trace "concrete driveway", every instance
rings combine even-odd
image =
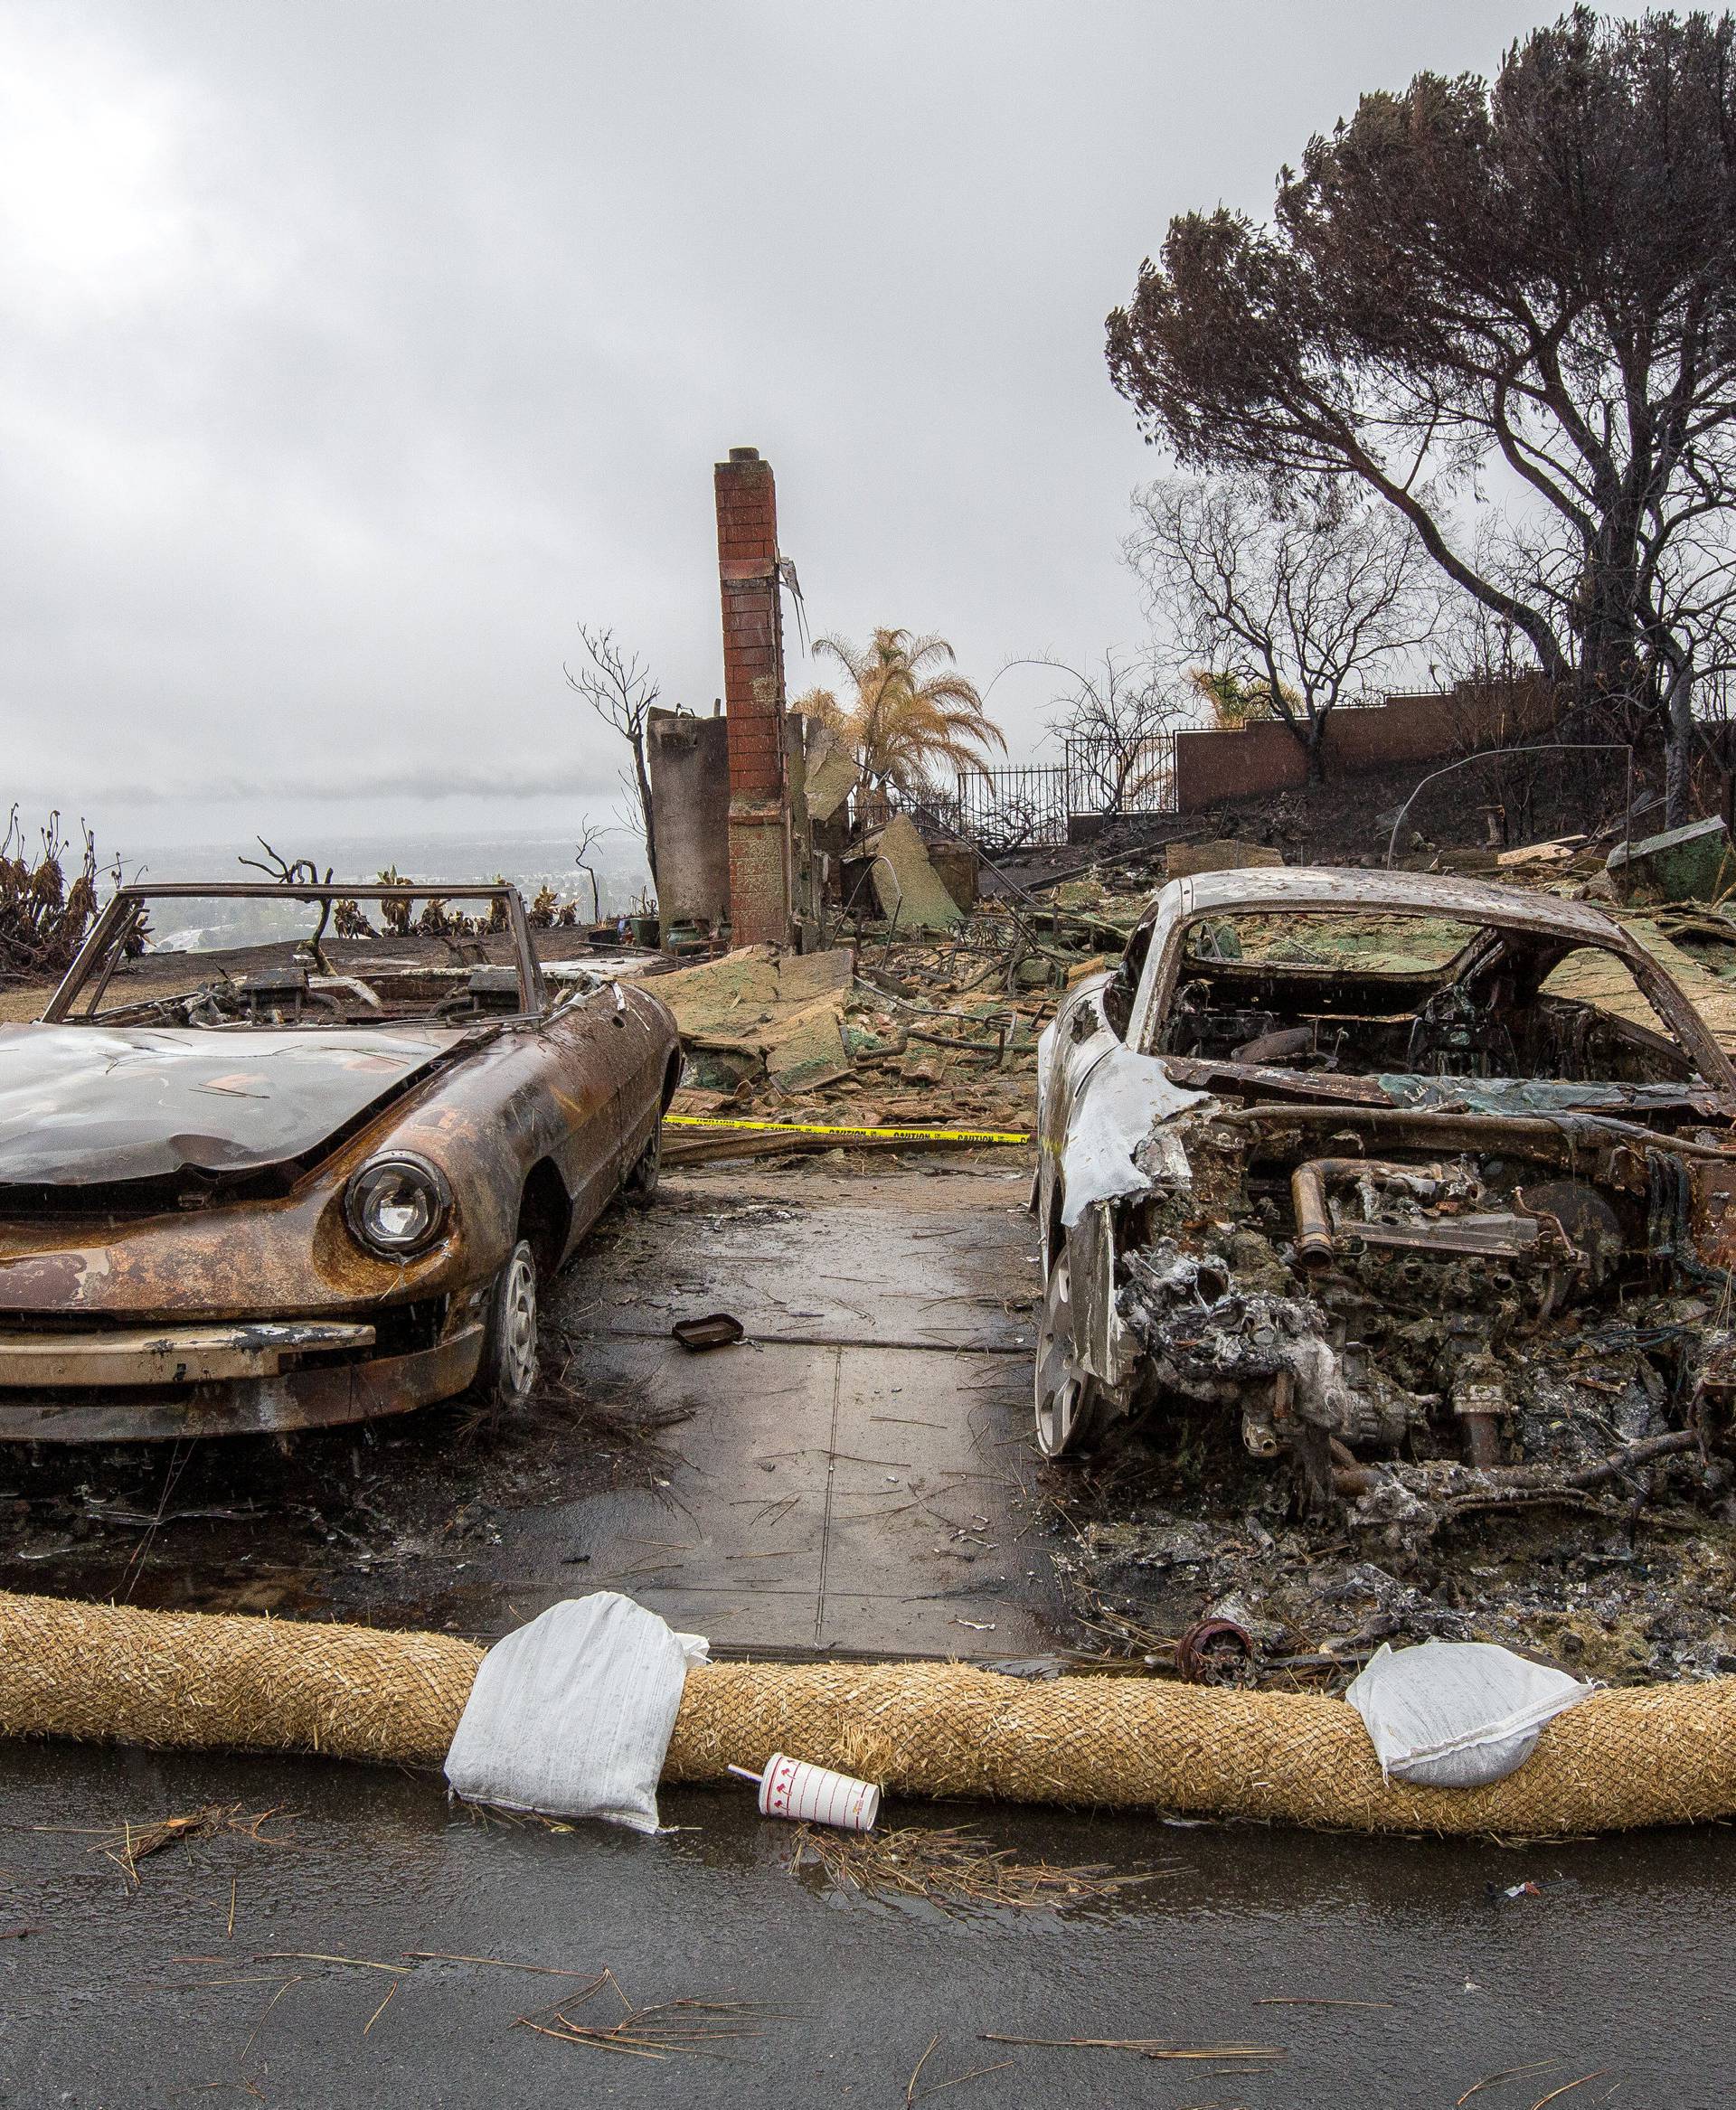
[[[553,1597],[583,1583],[627,1590],[675,1623],[754,1652],[824,1650],[1005,1657],[1047,1647],[1053,1579],[1038,1530],[1029,1399],[1034,1251],[1024,1167],[769,1172],[721,1165],[670,1180],[652,1210],[622,1220],[566,1279],[553,1316],[572,1333],[573,1377],[589,1390],[639,1387],[658,1405],[680,1403],[693,1418],[672,1432],[667,1485],[606,1492],[561,1510],[523,1516],[514,1567]],[[670,1339],[674,1321],[728,1311],[749,1329],[744,1344],[693,1355]]]

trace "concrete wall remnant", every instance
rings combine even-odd
[[[657,821],[658,909],[664,942],[675,924],[696,924],[711,931],[730,917],[729,815],[730,789],[727,720],[653,710],[647,720],[647,760]]]

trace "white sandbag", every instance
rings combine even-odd
[[[656,1794],[688,1669],[708,1659],[706,1639],[674,1632],[662,1618],[618,1592],[602,1592],[556,1605],[492,1647],[484,1657],[444,1765],[451,1789],[466,1799],[560,1818],[596,1817],[649,1833],[659,1827]]]
[[[1364,1721],[1385,1776],[1424,1785],[1465,1788],[1497,1781],[1518,1768],[1529,1757],[1545,1723],[1585,1698],[1594,1688],[1561,1672],[1538,1665],[1495,1644],[1431,1642],[1395,1653],[1385,1644],[1344,1695]]]

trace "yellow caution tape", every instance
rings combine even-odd
[[[980,1144],[1023,1144],[1032,1140],[1029,1134],[1018,1133],[910,1127],[870,1127],[779,1122],[746,1119],[719,1119],[666,1115],[664,1125],[710,1130],[735,1130],[845,1136],[946,1140]]]

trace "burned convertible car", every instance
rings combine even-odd
[[[1291,868],[1228,871],[1170,882],[1148,906],[1117,970],[1080,984],[1046,1032],[1040,1053],[1038,1206],[1046,1275],[1035,1382],[1038,1446],[1051,1456],[1089,1441],[1115,1416],[1229,1417],[1255,1457],[1289,1460],[1315,1502],[1368,1483],[1358,1461],[1394,1457],[1485,1468],[1545,1455],[1576,1426],[1598,1427],[1609,1443],[1730,1418],[1729,1268],[1736,1251],[1736,1072],[1681,989],[1624,928],[1591,906],[1467,880]]]
[[[661,1117],[679,1076],[675,1027],[665,1007],[630,982],[542,970],[519,894],[509,886],[415,887],[412,900],[435,903],[421,929],[450,928],[449,902],[473,903],[507,963],[490,962],[484,944],[413,935],[411,889],[190,884],[118,890],[37,1023],[0,1026],[0,1438],[38,1440],[168,1438],[345,1423],[472,1391],[505,1405],[523,1399],[536,1376],[538,1290],[619,1190],[646,1195],[656,1182]],[[269,940],[212,954],[212,930]],[[356,943],[324,940],[335,908]]]

